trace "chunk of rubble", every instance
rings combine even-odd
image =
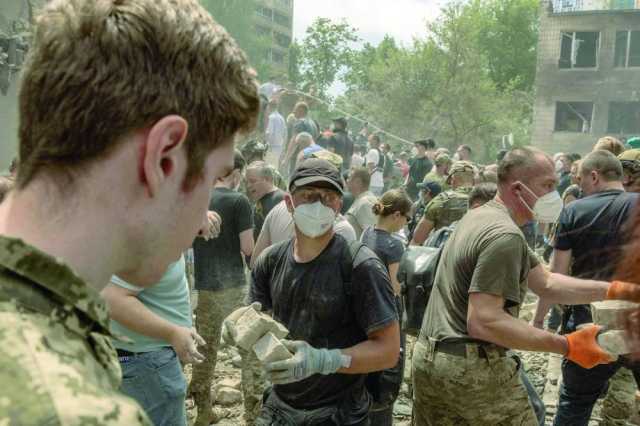
[[[286,347],[282,343],[278,337],[273,332],[269,332],[257,341],[253,348],[254,351],[259,361],[264,364],[285,360],[293,356]]]
[[[599,346],[615,359],[617,359],[617,356],[631,353],[630,347],[627,343],[627,338],[624,330],[611,330],[600,333],[597,337],[597,341]]]
[[[639,304],[625,301],[609,300],[610,301],[595,302],[591,303],[591,309],[593,321],[596,324],[609,329],[619,330],[624,328],[624,319],[633,311],[637,310],[640,306]]]
[[[252,308],[248,308],[230,328],[237,346],[249,352],[259,339],[271,331],[276,338],[283,338],[287,336],[288,330],[284,326],[273,319],[268,315],[257,311]]]

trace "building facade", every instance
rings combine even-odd
[[[640,0],[543,0],[541,8],[533,131],[533,144],[548,152],[572,152],[585,153],[591,150],[597,139],[608,134],[623,138],[640,135]]]
[[[265,53],[267,60],[272,65],[275,74],[286,74],[288,66],[288,53],[293,37],[293,28],[294,0],[256,0],[256,5],[255,28],[258,35],[262,37],[267,41],[267,45]]]

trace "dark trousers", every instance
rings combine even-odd
[[[586,369],[564,358],[562,366],[563,383],[560,389],[560,394],[557,412],[554,422],[554,426],[587,426],[594,406],[598,398],[606,392],[609,380],[623,365],[621,360],[609,364],[597,366],[591,369]]]

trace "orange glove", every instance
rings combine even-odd
[[[568,351],[566,358],[570,360],[584,368],[589,369],[601,364],[608,364],[614,360],[598,345],[596,338],[602,327],[596,325],[592,325],[567,335],[566,336],[568,344]]]
[[[640,303],[640,285],[626,282],[618,281],[614,281],[609,286],[605,300],[623,300],[638,303]]]

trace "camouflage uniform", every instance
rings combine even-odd
[[[440,176],[437,172],[433,171],[426,175],[423,181],[423,182],[427,182],[431,181],[436,182],[440,185],[443,191],[450,189],[446,181],[446,177]]]
[[[106,307],[98,294],[62,263],[19,240],[0,237],[0,381],[0,424],[31,425],[151,425],[147,416],[136,402],[118,392],[121,381],[121,370],[111,338]]]
[[[427,206],[425,210],[424,217],[434,224],[434,230],[448,226],[462,218],[468,209],[468,199],[472,188],[468,187],[463,187],[452,190],[443,192],[434,198]]]
[[[420,388],[422,392],[414,393],[413,426],[461,426],[538,425],[535,413],[529,401],[529,396],[521,378],[522,368],[519,359],[515,356],[480,358],[477,352],[468,351],[467,358],[434,351],[434,346],[421,339],[416,343],[413,355],[412,373],[414,389]],[[469,344],[469,349],[478,346]]]
[[[194,364],[190,390],[194,397],[195,403],[198,408],[198,417],[195,425],[209,425],[212,417],[211,407],[212,403],[211,390],[220,342],[222,321],[243,303],[247,286],[242,286],[216,291],[199,290],[198,295],[198,305],[196,309],[196,328],[207,344],[203,347],[201,352],[207,359],[201,364]],[[242,360],[241,372],[242,376],[242,388],[245,410],[244,417],[247,424],[253,424],[260,411],[264,383],[261,366],[253,353],[239,350]]]

